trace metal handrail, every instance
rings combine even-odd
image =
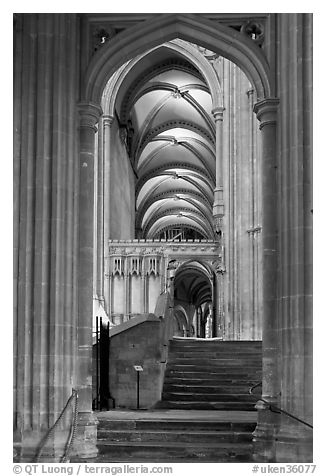
[[[314,427],[310,424],[281,408],[275,405],[274,405],[262,398],[258,398],[260,399],[257,401],[261,401],[268,405],[269,410],[273,412],[274,413],[282,413],[291,418],[309,427],[309,428],[313,428]],[[254,395],[253,390],[259,386],[263,386],[261,381],[253,386],[249,389],[249,394]]]

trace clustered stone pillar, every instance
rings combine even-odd
[[[279,285],[279,339],[280,343],[279,362],[279,377],[283,383],[280,407],[309,424],[313,424],[313,274],[313,228],[313,175],[313,131],[313,15],[299,13],[277,15],[277,43],[292,46],[284,47],[279,53],[280,72],[278,76],[278,88],[280,99],[278,154],[278,169],[279,197],[281,204],[279,211],[279,223],[281,231],[278,277]],[[313,429],[283,414],[276,437],[276,462],[313,462]]]
[[[46,434],[56,421],[67,402],[76,384],[76,329],[77,325],[76,292],[76,194],[78,170],[76,164],[76,114],[75,93],[78,82],[78,22],[75,14],[16,14],[15,18],[14,111],[14,161],[15,261],[14,274],[16,282],[15,291],[14,345],[14,457],[16,461],[29,462],[34,460]],[[72,419],[70,407],[43,449],[40,461],[59,461],[68,439]]]
[[[225,225],[224,219],[225,213],[224,193],[223,162],[223,115],[224,107],[215,107],[212,112],[216,126],[216,184],[214,192],[213,217],[214,221],[215,231],[219,233],[222,247],[222,261],[224,264],[223,248]],[[222,324],[221,317],[221,310],[224,306],[222,289],[224,285],[223,281],[223,277],[221,274],[220,279],[215,279],[215,286],[216,296],[214,296],[214,286],[212,289],[212,296],[213,300],[216,299],[213,309],[214,309],[214,325],[213,330],[214,336],[219,336],[221,333]]]
[[[196,337],[201,337],[200,333],[201,331],[201,308],[199,305],[196,309],[196,314],[197,324],[196,329],[197,333]]]
[[[109,272],[109,250],[110,228],[110,207],[111,199],[110,201],[111,187],[111,165],[110,161],[111,157],[111,130],[114,119],[114,116],[102,115],[103,139],[103,149],[104,163],[103,172],[104,190],[103,194],[104,198],[103,210],[104,242],[104,274],[105,278],[104,291],[104,308],[109,316],[111,312],[110,303],[111,284],[110,280],[112,277]]]
[[[141,283],[142,301],[142,305],[143,311],[144,313],[148,312],[148,275],[144,272],[146,271],[142,270],[141,277]]]
[[[249,195],[250,212],[247,232],[249,245],[248,249],[249,285],[248,302],[250,323],[252,330],[252,336],[255,340],[261,338],[261,316],[260,310],[262,299],[261,257],[262,256],[261,247],[261,188],[260,184],[261,180],[261,172],[260,163],[258,159],[259,151],[257,136],[260,133],[257,126],[257,121],[253,111],[254,104],[256,99],[256,93],[251,86],[247,92],[249,116],[249,132],[248,136],[249,154],[249,171],[252,181],[248,191]]]
[[[94,158],[96,125],[101,113],[101,108],[95,104],[85,103],[80,103],[78,108],[80,120],[79,131],[80,148],[79,153],[79,247],[78,276],[78,369],[79,421],[75,448],[80,457],[91,457],[97,455],[96,440],[96,421],[92,412],[92,345],[93,283],[94,235],[93,231],[94,215]]]
[[[260,173],[260,164],[258,158],[260,150],[260,136],[256,118],[253,112],[253,106],[255,94],[245,74],[234,64],[224,58],[221,62],[220,76],[223,87],[223,153],[222,159],[223,187],[223,205],[224,211],[221,247],[222,263],[225,268],[225,274],[221,278],[221,283],[223,287],[224,312],[223,319],[223,334],[225,339],[261,339],[261,328],[260,323],[261,309],[261,242],[261,234],[258,230],[261,224]]]
[[[216,187],[214,191],[214,197],[213,212],[214,222],[216,227],[216,231],[222,231],[224,211],[223,183],[223,115],[224,107],[216,107],[212,112],[215,120],[216,128]]]
[[[217,331],[218,311],[218,306],[216,298],[216,292],[215,294],[216,288],[216,282],[213,274],[209,278],[211,290],[211,296],[212,302],[210,308],[211,312],[212,324],[212,337],[216,337],[217,335]]]
[[[222,338],[225,336],[224,333],[224,275],[225,271],[223,265],[219,265],[215,271],[215,290],[216,308],[217,306],[216,313],[216,337]]]
[[[129,320],[130,316],[131,294],[132,285],[131,281],[131,277],[127,270],[126,271],[123,277],[124,281],[124,307],[125,313],[124,311],[123,321]]]
[[[104,144],[102,118],[99,118],[98,131],[95,137],[95,150],[94,173],[94,254],[96,258],[94,261],[94,268],[93,298],[103,305],[104,303],[104,174],[104,155],[103,146]]]
[[[277,231],[277,224],[278,212],[277,208],[276,155],[276,123],[279,100],[275,98],[269,98],[255,104],[254,109],[260,124],[262,143],[262,251],[263,294],[262,313],[262,329],[263,351],[262,371],[263,375],[262,390],[262,397],[270,404],[278,404],[280,392],[278,374],[278,332],[277,309],[277,246],[278,242]],[[269,406],[259,401],[258,406],[258,422],[254,437],[256,458],[260,460],[273,461],[275,457],[275,435],[278,424],[278,414],[269,411]]]

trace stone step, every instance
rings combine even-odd
[[[209,349],[214,348],[219,349],[232,348],[240,349],[244,348],[255,349],[262,349],[262,341],[217,341],[203,340],[183,339],[181,340],[173,339],[169,341],[169,346],[178,347],[196,347],[202,349]]]
[[[258,350],[256,351],[249,351],[244,350],[241,352],[237,352],[231,349],[226,351],[218,351],[214,350],[208,351],[202,351],[191,349],[181,349],[183,348],[177,349],[169,348],[169,354],[173,357],[183,357],[181,356],[187,357],[192,356],[196,358],[201,358],[205,357],[212,358],[216,357],[221,358],[226,358],[233,357],[241,359],[242,358],[261,358],[262,352]]]
[[[179,401],[162,400],[155,405],[155,409],[168,409],[191,410],[210,410],[233,411],[256,411],[255,407],[257,400],[251,403],[249,402],[239,402],[237,401],[233,402],[227,401],[223,402],[219,401]]]
[[[249,432],[243,432],[221,431],[216,432],[212,431],[181,431],[171,430],[167,431],[157,430],[148,431],[112,430],[108,431],[101,428],[98,429],[97,438],[99,444],[110,442],[160,442],[164,444],[167,442],[177,442],[194,443],[198,442],[205,443],[235,443],[252,442],[252,434]]]
[[[203,420],[198,420],[194,419],[186,420],[182,419],[178,420],[171,419],[167,420],[160,419],[136,420],[101,420],[98,427],[98,431],[106,432],[113,431],[127,431],[131,432],[136,431],[157,431],[161,432],[168,431],[181,431],[185,432],[198,431],[210,431],[217,435],[220,432],[226,431],[231,432],[247,432],[252,433],[256,426],[256,422],[254,418],[252,421],[229,421]]]
[[[250,368],[261,368],[262,364],[257,358],[249,360],[250,359],[243,359],[239,360],[235,358],[222,359],[207,359],[203,358],[199,359],[191,357],[183,358],[169,358],[169,366],[180,365],[190,365],[214,367],[227,367]]]
[[[229,350],[224,352],[214,351],[208,351],[186,350],[182,349],[182,350],[169,349],[169,355],[171,358],[180,357],[193,357],[199,359],[204,357],[211,358],[232,358],[237,357],[238,359],[247,358],[252,358],[252,359],[261,357],[261,351],[249,352],[250,351],[244,352],[230,352]]]
[[[171,366],[172,367],[166,367],[165,376],[170,376],[168,375],[180,377],[182,375],[188,378],[189,376],[196,378],[200,377],[205,378],[222,378],[237,379],[246,378],[250,375],[253,375],[256,379],[256,375],[261,376],[261,370],[255,370],[251,372],[246,370],[246,371],[234,369],[206,369],[208,368],[200,369],[196,369],[193,365],[191,369],[184,365],[181,365],[176,368]]]
[[[126,469],[125,473],[133,471],[128,470],[128,465],[132,468],[134,464],[168,464],[177,463],[184,464],[188,463],[192,464],[215,463],[249,463],[253,461],[251,452],[246,452],[238,455],[231,451],[227,456],[223,455],[207,455],[204,459],[197,456],[185,456],[183,455],[179,456],[155,455],[148,452],[148,454],[142,454],[139,456],[136,454],[126,456],[119,454],[113,455],[106,453],[104,448],[104,451],[99,453],[96,459],[84,459],[72,458],[71,463],[79,463],[79,462],[105,465],[107,463],[114,463],[123,464]]]
[[[185,354],[194,353],[199,355],[202,354],[216,354],[220,355],[227,354],[241,355],[245,354],[254,355],[258,355],[262,352],[261,348],[255,347],[254,348],[248,347],[234,348],[236,347],[209,347],[185,346],[178,345],[178,346],[173,345],[169,345],[168,348],[171,353],[187,353]]]
[[[257,354],[262,352],[262,346],[230,346],[214,345],[210,346],[202,345],[204,346],[198,345],[192,345],[170,344],[168,347],[170,352],[183,352],[190,353],[188,352],[203,353],[215,353],[215,352],[220,354],[227,353],[241,354],[245,353],[252,354]]]
[[[105,442],[103,441],[98,443],[99,455],[95,462],[100,462],[102,455],[105,462],[157,462],[187,462],[185,461],[212,462],[251,461],[252,457],[252,443],[215,443],[197,442],[193,444],[181,442],[167,442],[155,441],[143,443],[144,442]]]
[[[170,344],[189,345],[208,346],[212,345],[221,346],[248,346],[251,348],[255,346],[260,347],[262,346],[262,340],[217,340],[203,339],[199,339],[188,337],[187,339],[183,339],[173,338],[170,340]]]
[[[235,362],[239,365],[244,365],[246,364],[251,365],[252,363],[261,364],[261,358],[258,356],[247,357],[249,356],[239,358],[235,355],[231,356],[225,356],[227,357],[222,356],[214,357],[208,356],[208,357],[204,354],[199,357],[191,354],[184,356],[174,356],[173,354],[169,356],[169,362],[177,362],[181,361],[190,362],[205,362],[209,363],[210,362],[217,363],[221,362],[222,364],[227,363]]]
[[[254,375],[244,374],[231,374],[233,375],[225,374],[216,374],[197,372],[170,372],[166,377],[166,384],[185,384],[189,381],[189,385],[199,385],[199,383],[203,383],[203,385],[214,386],[225,386],[242,385],[247,386],[247,391],[252,386],[261,381],[261,372]],[[203,379],[199,379],[200,375],[203,375]]]
[[[188,362],[183,363],[179,362],[168,362],[166,368],[168,370],[180,370],[189,371],[191,370],[207,372],[218,372],[222,373],[233,372],[244,373],[261,371],[261,366],[257,365],[256,366],[242,365],[236,362],[232,365],[225,365],[221,363],[203,362],[204,363]]]
[[[252,402],[257,403],[258,398],[248,393],[242,394],[232,394],[210,393],[203,393],[195,392],[191,393],[171,392],[162,392],[162,400],[165,401],[195,401],[202,402],[200,401],[209,402]]]
[[[173,364],[167,363],[166,370],[166,374],[169,374],[169,372],[188,372],[206,374],[224,374],[231,375],[234,379],[234,375],[239,375],[239,377],[243,376],[254,375],[261,373],[261,368],[251,368],[227,367],[219,366],[199,365]]]
[[[236,383],[230,386],[220,385],[205,385],[201,383],[197,385],[192,384],[190,385],[179,384],[173,383],[169,383],[165,381],[163,388],[163,393],[188,393],[195,394],[199,393],[208,394],[224,394],[228,395],[237,394],[249,394],[249,388],[246,383],[245,385]]]
[[[184,378],[184,374],[182,372],[182,376],[173,375],[166,377],[164,381],[164,385],[183,386],[199,386],[197,385],[206,386],[222,386],[226,387],[241,386],[247,390],[252,386],[259,382],[254,379],[251,381],[246,378],[245,379],[235,378],[223,378],[214,376],[209,378],[202,379],[197,376]]]

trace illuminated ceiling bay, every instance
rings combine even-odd
[[[175,297],[183,302],[187,301],[193,303],[196,307],[212,300],[212,289],[210,281],[210,271],[204,264],[197,261],[189,261],[181,266],[176,274],[174,283],[175,289]]]
[[[215,183],[215,123],[211,112],[213,107],[211,94],[204,77],[196,66],[179,52],[169,48],[168,44],[153,50],[143,57],[131,68],[120,89],[117,100],[117,111],[120,122],[127,130],[130,159],[137,177],[136,188],[136,229],[137,237],[146,238],[198,238],[210,239],[214,238],[212,212]]]

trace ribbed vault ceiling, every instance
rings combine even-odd
[[[177,271],[174,282],[175,292],[175,298],[186,300],[196,306],[199,306],[204,303],[212,300],[212,292],[210,280],[210,274],[205,265],[197,261],[192,261],[185,264]]]
[[[127,128],[128,133],[129,155],[137,177],[136,190],[136,229],[141,236],[147,238],[158,238],[168,230],[183,230],[195,237],[213,238],[212,213],[215,167],[215,127],[212,115],[212,100],[210,92],[204,79],[196,67],[180,54],[166,47],[161,47],[141,59],[129,73],[121,87],[117,100],[117,111],[121,124]]]

